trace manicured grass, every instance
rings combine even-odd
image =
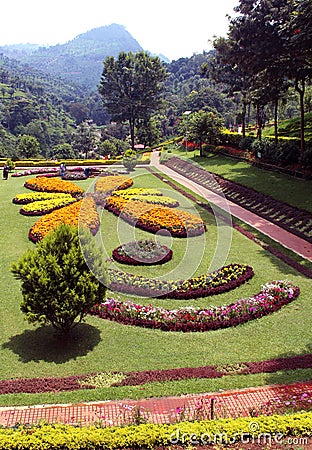
[[[58,339],[50,327],[34,327],[26,323],[19,309],[21,299],[20,284],[9,271],[10,264],[26,250],[35,246],[27,238],[28,230],[36,219],[19,215],[19,206],[11,203],[15,195],[26,191],[23,185],[26,178],[11,178],[7,181],[0,180],[1,199],[0,236],[1,253],[0,260],[2,270],[0,283],[1,295],[0,311],[1,317],[0,340],[1,344],[0,361],[0,378],[59,376],[104,371],[128,371],[230,364],[245,361],[256,361],[277,357],[309,353],[312,334],[309,318],[312,312],[310,297],[310,281],[236,231],[233,232],[230,249],[225,245],[224,253],[230,252],[224,262],[244,263],[253,266],[256,276],[240,288],[218,296],[190,301],[185,301],[135,298],[135,302],[150,303],[168,308],[190,305],[204,306],[226,304],[258,292],[262,284],[273,279],[289,279],[301,287],[301,294],[298,300],[272,315],[235,328],[205,333],[176,333],[126,326],[92,317],[75,329],[67,343]],[[191,380],[180,382],[153,384],[143,390],[138,387],[129,387],[58,394],[23,394],[0,397],[0,404],[47,403],[132,397],[136,395],[146,396],[198,392],[222,388],[239,387],[270,382],[280,382],[284,377],[289,381],[311,378],[311,370],[289,372],[280,377],[276,375],[238,376],[211,381]],[[174,259],[163,266],[139,268],[114,264],[121,269],[148,276],[163,276],[169,278],[184,278],[190,270],[199,275],[208,270],[218,241],[222,249],[225,238],[220,230],[218,235],[214,218],[202,210],[198,210],[208,225],[208,230],[203,238],[173,239]],[[141,230],[133,229],[107,211],[103,211],[101,227],[99,236],[103,243],[103,252],[107,254],[124,240],[152,236]],[[141,168],[134,171],[136,187],[156,187],[164,189],[164,194],[169,195],[168,186]],[[193,211],[193,205],[170,190],[170,197],[177,195],[184,208]],[[90,185],[90,180],[76,182],[80,186],[86,188]],[[170,244],[170,237],[159,237],[166,245]],[[216,260],[214,264],[222,265],[223,261]],[[127,297],[117,294],[112,294],[123,298]]]
[[[232,181],[240,183],[246,186],[268,195],[278,200],[283,201],[299,208],[312,212],[312,180],[304,180],[254,167],[245,161],[240,161],[236,159],[222,155],[217,155],[211,154],[207,157],[200,157],[198,150],[191,152],[186,152],[182,150],[174,150],[175,154],[186,157],[195,162],[207,170],[222,176]]]

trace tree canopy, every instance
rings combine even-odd
[[[107,57],[104,62],[104,66],[99,89],[105,107],[111,116],[112,120],[119,122],[128,121],[130,127],[131,145],[134,149],[135,139],[135,127],[139,119],[149,119],[153,112],[157,111],[161,107],[162,103],[161,95],[164,82],[167,76],[166,71],[158,57],[152,57],[147,53],[142,51],[136,53],[128,52],[130,53],[121,52],[116,60],[114,57]]]

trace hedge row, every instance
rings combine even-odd
[[[104,428],[95,426],[81,427],[59,424],[52,425],[22,426],[11,429],[0,429],[0,450],[28,450],[32,449],[41,450],[89,450],[148,448],[152,449],[158,446],[166,446],[170,448],[173,444],[186,445],[201,445],[218,443],[225,444],[237,442],[251,442],[255,440],[261,442],[271,440],[283,446],[289,436],[312,436],[312,412],[281,416],[277,415],[271,416],[263,416],[255,418],[223,419],[206,421],[184,422],[169,425],[147,424],[133,425],[122,427],[108,427]]]

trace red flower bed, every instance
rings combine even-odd
[[[273,373],[278,371],[285,370],[306,369],[312,367],[312,354],[301,355],[284,358],[276,358],[268,360],[256,362],[247,362],[219,367],[215,366],[207,366],[191,368],[183,368],[159,370],[152,370],[137,372],[131,372],[127,373],[125,378],[120,382],[113,384],[113,386],[133,386],[156,382],[174,381],[193,378],[204,379],[218,378],[235,374]],[[35,378],[25,378],[5,380],[0,380],[0,395],[6,394],[27,393],[52,392],[71,391],[81,389],[95,389],[94,386],[80,383],[90,377],[90,374],[86,375],[82,375],[63,377]]]

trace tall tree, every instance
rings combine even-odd
[[[19,137],[19,141],[18,146],[17,148],[20,155],[25,158],[31,158],[37,156],[39,152],[40,148],[40,144],[38,140],[33,136],[27,135],[26,134]]]
[[[221,135],[221,131],[223,123],[222,119],[211,112],[207,112],[202,110],[191,114],[188,127],[188,135],[190,140],[199,145],[200,151],[200,156],[203,156],[203,144],[215,145],[218,143],[218,139]]]
[[[163,86],[162,85],[167,76],[166,71],[158,57],[152,57],[145,52],[129,53],[121,52],[116,60],[110,56],[105,59],[99,90],[103,100],[103,104],[111,116],[113,121],[120,122],[128,121],[130,128],[131,145],[134,149],[135,139],[135,127],[139,119],[148,120],[153,112],[157,111],[161,107],[162,103],[161,95]]]
[[[96,128],[92,121],[84,121],[78,125],[74,138],[74,148],[78,151],[85,154],[85,158],[87,159],[89,153],[95,150],[98,138],[96,132]]]

